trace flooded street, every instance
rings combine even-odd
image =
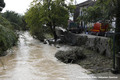
[[[17,47],[12,47],[14,48],[10,51],[8,51],[8,55],[3,57],[0,57],[0,80],[93,80],[90,75],[86,74],[89,72],[85,70],[78,65],[72,64],[65,64],[57,60],[54,56],[56,52],[60,49],[64,49],[66,47],[57,48],[53,46],[50,46],[46,44],[41,43],[37,40],[33,39],[28,32],[24,32],[23,35],[20,35],[19,42]]]

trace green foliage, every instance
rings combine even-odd
[[[22,19],[21,18],[22,16],[17,13],[16,13],[13,11],[7,11],[1,15],[9,21],[15,23],[19,25],[22,23]]]
[[[65,4],[65,0],[34,0],[31,4],[32,7],[31,7],[25,15],[25,17],[26,21],[30,28],[31,33],[34,35],[34,33],[38,32],[36,33],[39,34],[45,34],[42,32],[49,32],[53,34],[55,38],[56,35],[55,30],[55,28],[56,26],[67,27],[67,22],[69,18],[69,13],[71,10],[69,9],[72,9],[72,6],[68,6]],[[39,37],[39,35],[36,36]]]
[[[9,21],[10,21],[10,22],[15,30],[20,30],[25,28],[26,26],[26,24],[24,20],[24,16],[21,15],[13,11],[7,11],[1,15],[5,18]]]
[[[31,7],[27,13],[26,12],[25,18],[27,23],[30,28],[30,33],[34,36],[36,36],[36,38],[40,39],[38,40],[43,40],[44,38],[44,36],[41,22],[39,19],[40,13],[39,9],[36,7]]]
[[[83,10],[85,14],[83,16],[79,17],[79,20],[82,20],[86,22],[98,22],[96,21],[106,22],[104,21],[112,22],[113,18],[115,17],[115,13],[116,11],[115,10],[116,8],[114,4],[114,1],[117,1],[115,0],[97,0],[95,5],[91,7],[87,7],[89,8]]]
[[[15,45],[17,41],[17,37],[15,33],[11,30],[1,25],[0,26],[0,55],[3,55],[3,52]]]
[[[17,36],[15,32],[16,31],[12,31],[14,30],[12,25],[11,24],[8,20],[4,18],[0,15],[0,56],[3,55],[4,55],[4,51],[5,51],[15,45],[17,41]]]
[[[25,16],[22,16],[22,25],[21,23],[20,28],[24,31],[28,30],[29,29],[25,20]]]
[[[2,10],[5,6],[4,0],[0,0],[0,11],[2,11]]]
[[[13,29],[13,27],[9,21],[0,15],[0,24],[6,27],[6,28]]]
[[[4,50],[5,51],[9,49],[16,44],[16,43],[18,39],[18,38],[14,31],[13,30],[13,25],[11,25],[11,22],[10,22],[6,19],[1,16],[1,12],[0,14],[0,56],[6,55],[4,54]],[[6,7],[5,6],[4,0],[0,0],[0,11],[2,11],[2,8]]]

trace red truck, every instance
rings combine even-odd
[[[90,32],[91,34],[100,35],[104,36],[106,31],[108,30],[109,24],[105,23],[95,23],[93,27],[94,28],[90,30]]]

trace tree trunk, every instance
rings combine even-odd
[[[116,47],[117,51],[117,54],[120,50],[120,34],[119,34],[116,33],[120,33],[120,0],[117,0],[116,15],[116,29],[115,30],[116,34],[118,35],[114,36],[116,37],[116,45],[117,49]]]
[[[53,33],[55,41],[56,42],[57,41],[57,37],[55,29],[55,26],[53,26]]]
[[[56,43],[57,38],[56,31],[55,30],[55,26],[53,26],[53,28],[51,24],[50,28],[53,34],[53,35]]]
[[[54,29],[53,33],[55,41],[56,42],[57,41],[57,37],[55,29]]]

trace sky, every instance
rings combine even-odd
[[[3,12],[7,11],[5,10],[14,11],[20,14],[24,14],[27,10],[28,8],[29,10],[30,3],[34,0],[5,0],[3,1],[7,4],[6,5],[2,12]],[[76,0],[77,3],[80,3],[85,1],[87,0]],[[69,1],[70,0],[68,0],[68,1]]]

